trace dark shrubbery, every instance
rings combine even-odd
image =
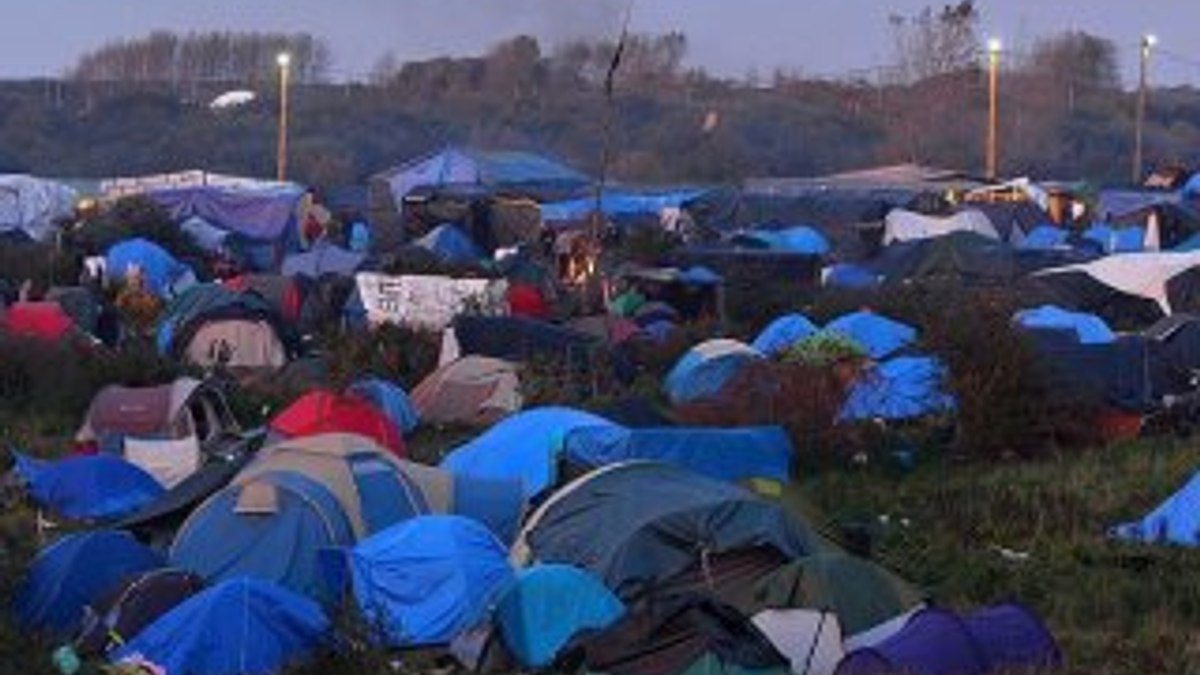
[[[441,337],[438,333],[423,332],[388,324],[384,324],[369,331],[344,333],[336,332],[321,336],[319,342],[333,383],[337,386],[344,386],[360,378],[375,375],[395,382],[410,392],[422,379],[436,368],[441,350]]]
[[[154,242],[182,261],[200,258],[203,254],[173,220],[167,211],[149,198],[135,196],[120,199],[70,233],[67,239],[69,247],[88,255],[101,255],[112,245],[131,238],[143,238]]]

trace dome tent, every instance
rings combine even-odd
[[[714,339],[696,345],[681,357],[665,378],[664,387],[671,401],[676,404],[687,403],[717,395],[725,385],[747,364],[765,358],[758,350],[735,340],[725,339]]]

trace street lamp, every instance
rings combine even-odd
[[[1141,182],[1143,174],[1143,133],[1148,92],[1148,73],[1149,61],[1152,49],[1158,44],[1158,37],[1152,34],[1147,34],[1142,37],[1140,47],[1140,68],[1139,89],[1136,112],[1134,150],[1131,173],[1132,182],[1135,186]]]
[[[986,155],[986,173],[989,180],[996,180],[998,173],[998,80],[1000,56],[1002,49],[1002,42],[997,38],[990,38],[987,43],[987,48],[989,64],[989,110]]]
[[[289,52],[280,52],[275,59],[279,69],[280,85],[280,101],[277,148],[277,180],[281,182],[286,181],[287,169],[287,155],[289,100],[289,81],[291,58]]]

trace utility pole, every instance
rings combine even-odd
[[[1143,35],[1140,45],[1140,74],[1135,126],[1134,151],[1131,170],[1131,181],[1133,185],[1141,184],[1143,177],[1143,141],[1145,116],[1148,94],[1148,67],[1152,48],[1156,46],[1158,41],[1156,36],[1152,34]]]

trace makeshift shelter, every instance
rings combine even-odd
[[[1095,224],[1081,234],[1081,239],[1096,245],[1104,254],[1138,253],[1146,250],[1145,242],[1146,234],[1145,229],[1138,227],[1113,227],[1103,224]]]
[[[411,399],[418,417],[428,424],[458,424],[476,426],[488,426],[502,418],[520,410],[522,402],[517,368],[511,362],[479,356],[466,356],[438,368],[413,389]]]
[[[1194,391],[1197,371],[1200,371],[1200,318],[1191,314],[1175,314],[1158,321],[1141,333],[1150,342],[1160,370],[1157,374],[1158,387],[1164,395],[1183,395]]]
[[[504,419],[473,440],[453,450],[441,461],[441,467],[455,474],[494,480],[520,480],[527,498],[533,498],[554,484],[556,479],[557,463],[566,436],[575,429],[594,426],[613,427],[613,423],[591,413],[560,407],[545,407],[523,412]]]
[[[874,365],[863,372],[851,390],[838,416],[840,421],[859,421],[876,419],[891,420],[913,419],[955,409],[955,400],[944,390],[945,368],[935,357],[901,356]]]
[[[1163,318],[1163,311],[1155,300],[1127,293],[1108,285],[1083,271],[1071,270],[1047,274],[1038,273],[1018,282],[1016,288],[1017,294],[1031,304],[1052,304],[1073,311],[1094,314],[1100,317],[1114,330],[1138,330]]]
[[[289,255],[282,261],[281,274],[288,277],[304,277],[310,279],[318,279],[327,275],[346,277],[352,277],[366,261],[365,254],[344,249],[328,241],[323,240],[316,243],[307,251]]]
[[[160,497],[165,490],[152,476],[133,464],[117,457],[98,455],[94,456],[75,456],[51,462],[37,462],[18,456],[17,471],[28,486],[29,494],[41,507],[60,517],[72,520],[89,520],[102,521],[118,519],[136,511]]]
[[[353,545],[355,538],[351,521],[333,494],[318,481],[294,472],[272,472],[223,488],[197,508],[180,528],[170,548],[169,557],[172,565],[198,574],[211,582],[247,577],[274,582],[303,594],[318,595],[324,588],[320,579],[317,554],[323,548]]]
[[[817,539],[778,507],[739,487],[693,474],[682,468],[660,464],[635,462],[610,466],[589,473],[556,492],[529,517],[513,550],[513,560],[520,563],[539,562],[572,564],[592,572],[622,599],[633,598],[676,576],[705,556],[758,546],[770,546],[788,559],[814,552]]]
[[[1170,544],[1188,547],[1200,547],[1200,473],[1197,473],[1179,490],[1139,521],[1118,525],[1112,529],[1111,535],[1119,539],[1149,543]]]
[[[470,264],[477,263],[487,257],[467,234],[453,224],[446,223],[438,226],[413,242],[413,244],[434,254],[444,262],[454,264]]]
[[[160,556],[138,542],[128,533],[106,530],[98,530],[68,535],[41,551],[31,564],[15,595],[14,611],[21,625],[28,630],[47,633],[59,639],[69,638],[77,632],[83,621],[85,608],[96,603],[119,586],[127,577],[161,566],[162,560]]]
[[[78,196],[75,190],[61,183],[20,174],[0,174],[0,233],[16,233],[34,240],[41,241],[50,237],[59,221],[70,217],[73,213]]]
[[[93,398],[83,424],[75,436],[76,443],[97,446],[101,451],[119,455],[146,471],[167,488],[173,487],[199,468],[205,454],[216,450],[220,443],[239,429],[220,389],[192,378],[179,378],[174,383],[151,387],[125,387],[109,384]]]
[[[806,317],[800,314],[789,314],[777,318],[761,331],[752,343],[751,347],[767,356],[775,356],[787,351],[792,346],[810,337],[819,332],[819,328]]]
[[[142,238],[136,238],[117,243],[110,247],[105,254],[105,278],[109,283],[118,284],[125,282],[134,271],[140,273],[145,289],[160,298],[174,297],[197,281],[192,270],[156,243]]]
[[[864,289],[876,287],[880,284],[881,278],[878,274],[861,265],[849,263],[836,263],[823,269],[821,275],[821,282],[823,286],[835,288],[858,289]]]
[[[497,602],[493,619],[508,650],[524,665],[534,668],[543,668],[551,665],[560,651],[582,632],[603,630],[621,618],[625,612],[625,606],[596,578],[575,567],[551,564],[534,566],[519,573],[515,583],[509,586]]]
[[[402,458],[406,452],[399,425],[364,398],[318,390],[303,395],[274,417],[268,425],[271,431],[285,438],[294,438],[329,433],[350,433],[368,437]]]
[[[915,328],[869,311],[864,310],[842,316],[828,323],[823,329],[824,333],[844,336],[861,346],[872,359],[882,359],[892,355],[911,345],[917,339],[917,332]]]
[[[124,582],[117,590],[90,607],[79,634],[72,643],[76,651],[83,656],[104,655],[133,638],[158,618],[205,588],[203,580],[194,574],[172,569],[158,569],[139,574]]]
[[[1070,232],[1065,229],[1051,225],[1039,225],[1029,232],[1018,247],[1025,250],[1051,250],[1069,247]]]
[[[685,353],[666,376],[664,387],[669,398],[676,405],[716,396],[729,381],[748,364],[765,358],[756,349],[735,340],[725,339],[714,339],[698,344]]]
[[[570,464],[589,469],[630,461],[642,460],[676,465],[712,479],[734,482],[753,479],[762,479],[786,482],[790,479],[793,449],[787,433],[781,427],[757,427],[722,429],[673,427],[650,429],[630,429],[614,426],[593,426],[574,429],[566,435],[563,452],[564,459]]]
[[[1117,336],[1100,317],[1093,314],[1074,312],[1052,305],[1044,305],[1040,307],[1018,311],[1013,320],[1021,327],[1030,330],[1039,330],[1063,332],[1082,344],[1104,344],[1114,342]]]
[[[156,339],[160,352],[204,367],[223,366],[241,368],[280,368],[297,350],[294,334],[283,319],[267,301],[255,293],[237,293],[218,284],[204,284],[193,287],[169,304],[160,321]]]
[[[540,209],[543,221],[550,227],[563,228],[584,225],[597,210],[598,205],[606,221],[623,228],[644,225],[662,226],[669,215],[680,211],[707,194],[708,190],[683,187],[671,189],[651,190],[635,190],[608,187],[603,192],[599,204],[594,196],[578,198],[542,204]]]
[[[828,240],[818,231],[806,225],[781,229],[764,228],[745,231],[738,234],[732,240],[734,244],[755,248],[763,248],[767,250],[818,256],[824,256],[830,253],[832,248]]]
[[[873,646],[852,650],[837,669],[837,675],[865,675],[904,672],[916,675],[938,675],[949,673],[967,675],[1061,666],[1061,655],[1056,643],[1039,618],[1026,608],[1016,605],[999,605],[962,617],[944,609],[928,608],[915,613],[898,633]]]
[[[192,597],[159,618],[111,656],[113,663],[136,654],[172,674],[205,675],[270,675],[305,659],[327,642],[332,627],[317,603],[270,583],[242,578],[222,582]]]
[[[1006,244],[971,232],[959,232],[939,237],[895,244],[889,247],[869,265],[870,270],[890,283],[925,281],[950,281],[969,286],[992,286],[1008,284],[1027,273],[1029,267],[1038,268],[1062,263],[1065,252],[1018,251]],[[1048,262],[1042,262],[1042,257],[1049,258]],[[1065,260],[1075,262],[1078,257]]]
[[[193,216],[183,221],[179,227],[182,233],[186,235],[197,247],[210,254],[228,253],[227,240],[230,236],[230,232],[214,226],[202,218]]]
[[[345,554],[343,576],[335,581],[348,581],[356,604],[372,624],[382,628],[386,633],[377,637],[390,645],[409,646],[445,644],[482,621],[502,591],[514,581],[514,573],[508,564],[506,548],[484,526],[470,519],[453,516],[424,516],[400,523],[363,541]]]
[[[396,426],[403,436],[415,431],[419,423],[419,416],[409,397],[400,386],[383,379],[367,377],[352,383],[346,390],[346,394],[358,397],[370,403],[378,410],[384,413]]]
[[[591,335],[541,320],[520,316],[489,316],[461,315],[453,320],[454,336],[459,347],[459,354],[482,356],[520,362],[541,358],[560,360],[579,367],[589,367],[593,355],[600,346],[600,341]]]
[[[78,333],[78,329],[71,318],[58,303],[48,302],[20,302],[8,307],[1,319],[3,330],[14,336],[50,342],[58,342]]]
[[[1103,284],[1123,293],[1153,301],[1157,303],[1163,314],[1168,315],[1173,312],[1170,283],[1174,279],[1200,266],[1200,253],[1147,252],[1109,256],[1086,264],[1055,268],[1040,272],[1038,276],[1053,276],[1066,273],[1082,272]]]
[[[994,225],[984,214],[977,210],[965,210],[948,217],[929,216],[902,209],[895,209],[888,213],[885,219],[883,241],[884,245],[901,242],[932,238],[959,232],[971,232],[996,240],[1002,239]]]
[[[294,472],[319,483],[333,496],[353,527],[356,537],[368,536],[402,520],[433,512],[447,513],[451,506],[453,482],[451,477],[431,468],[397,459],[393,453],[370,438],[348,433],[327,433],[305,436],[265,446],[233,481],[234,486],[251,484],[259,477],[278,472]]]
[[[530,153],[513,151],[487,152],[474,149],[449,147],[438,152],[377,174],[372,180],[386,183],[396,204],[401,204],[410,193],[419,188],[443,189],[468,186],[517,193],[570,192],[586,187],[590,179],[577,171],[545,157]]]

